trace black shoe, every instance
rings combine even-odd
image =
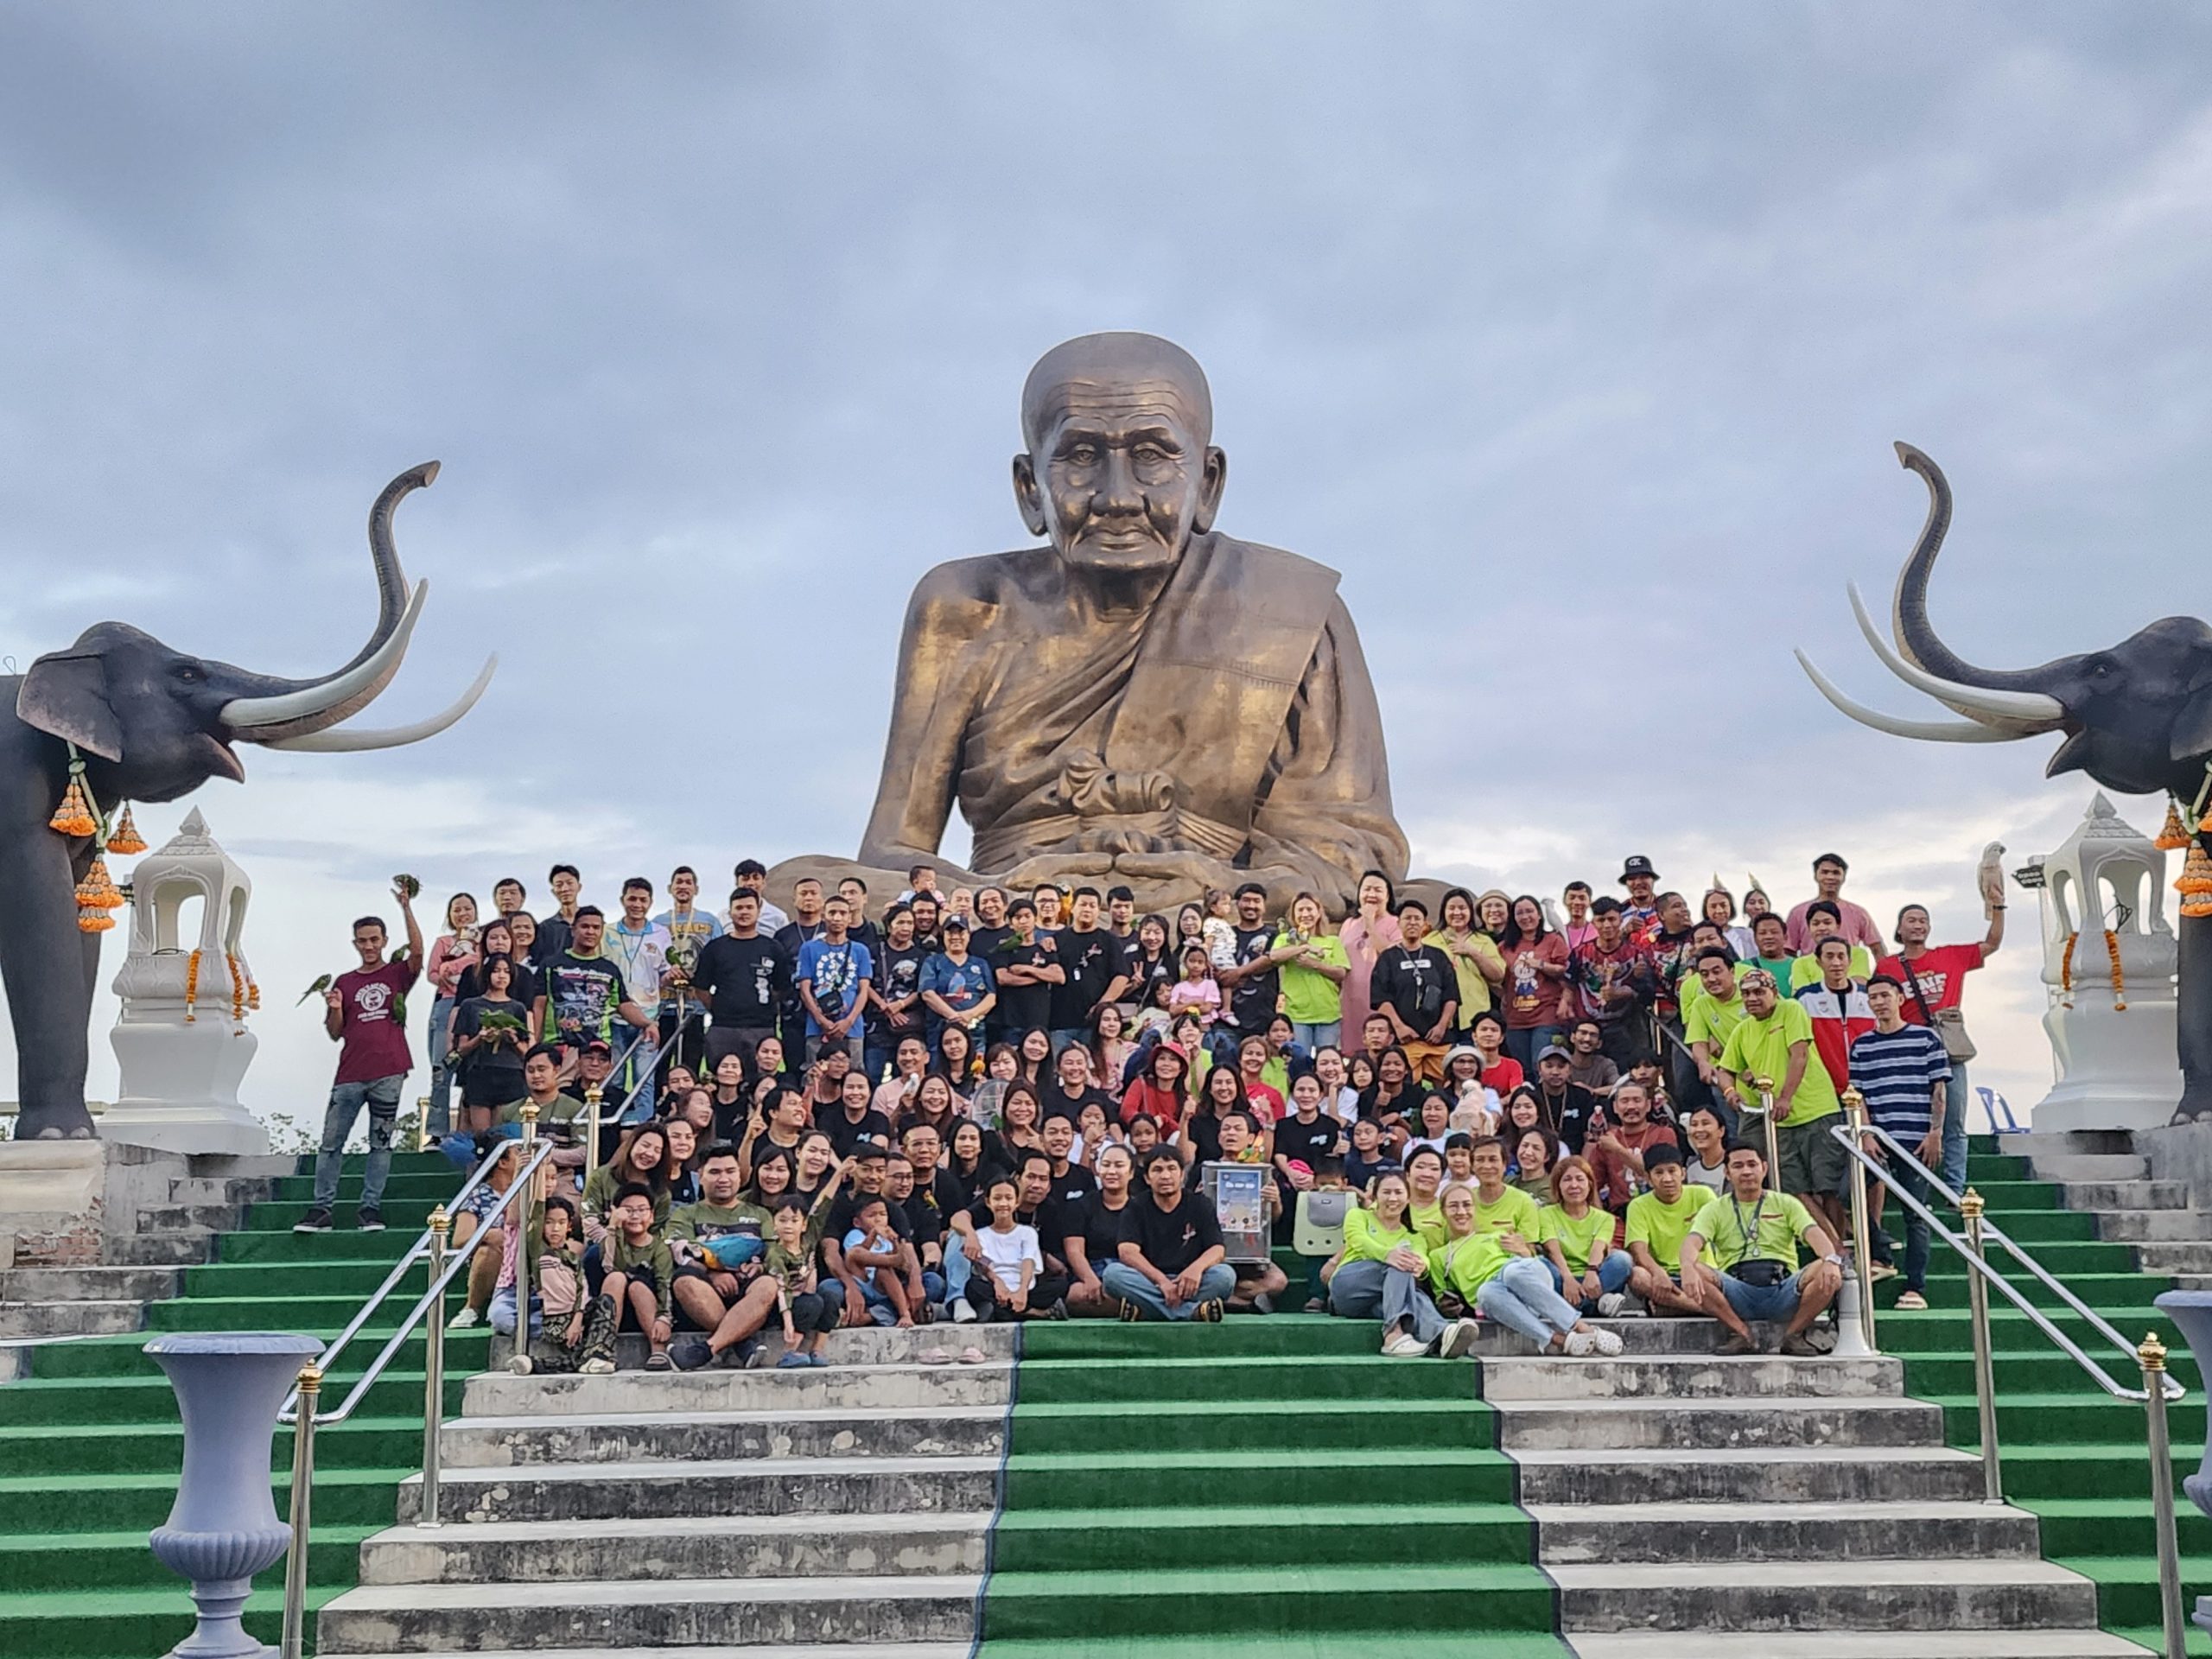
[[[669,1357],[677,1370],[688,1372],[702,1368],[709,1363],[713,1357],[711,1349],[706,1338],[694,1334],[688,1334],[678,1338],[670,1345]]]
[[[1716,1347],[1714,1353],[1720,1357],[1739,1357],[1757,1354],[1761,1351],[1759,1345],[1752,1337],[1746,1335],[1731,1335]]]
[[[357,1211],[357,1229],[363,1232],[379,1232],[385,1230],[385,1224],[378,1208],[365,1206]]]
[[[332,1212],[327,1209],[317,1206],[310,1209],[295,1225],[293,1230],[296,1234],[328,1233],[333,1228]]]
[[[1219,1300],[1207,1300],[1198,1303],[1193,1310],[1193,1319],[1198,1322],[1219,1323],[1224,1316],[1224,1303]]]

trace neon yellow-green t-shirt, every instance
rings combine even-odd
[[[1644,1243],[1659,1265],[1671,1274],[1679,1271],[1681,1248],[1712,1195],[1708,1190],[1688,1183],[1671,1206],[1662,1201],[1656,1192],[1646,1192],[1630,1201],[1626,1214],[1626,1243]],[[1700,1258],[1707,1266],[1719,1266],[1709,1242]]]
[[[1716,1055],[1733,1030],[1748,1015],[1740,995],[1725,1003],[1707,994],[1700,982],[1682,1001],[1686,1042],[1707,1041],[1713,1046]],[[1751,970],[1747,964],[1738,963],[1738,978]]]
[[[1816,955],[1809,953],[1794,958],[1792,963],[1788,989],[1792,997],[1798,991],[1821,982],[1823,973]],[[1852,948],[1848,972],[1852,978],[1863,981],[1871,976],[1873,970],[1872,958],[1865,946],[1854,944]]]
[[[1279,970],[1279,981],[1284,1000],[1281,1012],[1296,1024],[1330,1025],[1341,1019],[1341,988],[1338,983],[1300,960],[1285,963]],[[1341,939],[1333,934],[1323,934],[1306,941],[1326,963],[1340,969],[1349,969],[1349,962]],[[1279,949],[1294,942],[1287,930],[1276,935],[1274,945]]]
[[[1804,1072],[1785,1123],[1800,1125],[1839,1113],[1842,1109],[1831,1077],[1813,1045],[1814,1038],[1810,1015],[1801,1003],[1785,998],[1765,1019],[1745,1018],[1730,1034],[1717,1065],[1735,1076],[1747,1103],[1757,1106],[1756,1097],[1743,1079],[1753,1074],[1772,1078],[1777,1096],[1789,1068],[1790,1046],[1801,1042],[1808,1045]]]
[[[1732,1191],[1710,1198],[1699,1211],[1690,1230],[1704,1238],[1722,1266],[1732,1267],[1746,1259],[1777,1260],[1794,1273],[1800,1261],[1798,1244],[1802,1235],[1817,1224],[1805,1205],[1796,1196],[1767,1192],[1756,1203],[1746,1205],[1735,1198]]]
[[[1509,1185],[1495,1204],[1486,1204],[1476,1194],[1476,1231],[1494,1234],[1516,1230],[1531,1245],[1538,1243],[1541,1215],[1535,1200],[1525,1192]]]
[[[1426,1254],[1426,1244],[1418,1233],[1402,1225],[1387,1230],[1382,1226],[1373,1212],[1362,1207],[1353,1207],[1344,1213],[1343,1261],[1384,1261],[1397,1246],[1410,1246],[1418,1254]]]
[[[1531,1242],[1558,1243],[1570,1272],[1580,1276],[1610,1253],[1615,1219],[1611,1211],[1592,1205],[1580,1220],[1570,1216],[1561,1205],[1548,1206],[1540,1211],[1538,1239]]]
[[[1447,1238],[1428,1252],[1431,1281],[1438,1289],[1453,1291],[1471,1306],[1481,1286],[1497,1274],[1515,1257],[1493,1235],[1479,1231],[1458,1241]]]
[[[1425,1205],[1416,1203],[1409,1205],[1407,1217],[1420,1236],[1422,1249],[1429,1249],[1441,1243],[1447,1235],[1440,1199]]]

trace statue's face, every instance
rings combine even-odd
[[[1198,412],[1189,395],[1171,378],[1072,378],[1052,391],[1033,453],[1015,458],[1016,495],[1032,533],[1046,533],[1064,557],[1075,564],[1112,574],[1154,570],[1175,563],[1192,532],[1210,527],[1225,475],[1225,458],[1204,441]]]

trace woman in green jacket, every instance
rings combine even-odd
[[[1473,1320],[1446,1321],[1421,1284],[1428,1266],[1421,1238],[1409,1217],[1410,1191],[1403,1174],[1388,1171],[1376,1179],[1371,1208],[1354,1207],[1345,1216],[1344,1249],[1324,1269],[1331,1311],[1340,1317],[1382,1319],[1382,1354],[1415,1358],[1433,1351],[1452,1358],[1468,1351],[1478,1332]]]

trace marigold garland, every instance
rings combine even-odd
[[[194,949],[188,955],[185,995],[185,1023],[193,1023],[196,1021],[194,1005],[196,1001],[201,952],[199,949]]]
[[[125,803],[113,833],[107,839],[105,850],[121,855],[135,855],[148,851],[148,846],[136,829],[130,805]]]
[[[2076,931],[2069,934],[2063,950],[2061,966],[2062,1007],[2073,1008],[2072,991],[2073,988],[2072,964],[2080,934]]]
[[[84,879],[75,886],[75,898],[80,910],[77,923],[81,931],[96,932],[111,930],[115,922],[106,912],[123,905],[123,896],[111,881],[103,857],[96,855]]]
[[[2126,1011],[2128,1006],[2125,997],[2124,981],[2118,932],[2108,928],[2104,933],[2110,963],[2115,1011]]]
[[[2212,917],[2212,857],[2200,842],[2192,843],[2183,873],[2175,884],[2177,890],[2184,896],[2180,912],[2185,918],[2198,919]]]
[[[2177,800],[2170,799],[2168,810],[2164,825],[2152,843],[2157,849],[2167,851],[2182,849],[2190,844],[2190,836],[2181,818]]]
[[[2126,1011],[2119,936],[2114,930],[2106,929],[2104,938],[2110,964],[2110,975],[2114,995],[2114,1011]],[[2077,930],[2068,936],[2062,955],[2061,970],[2062,1007],[2073,1008],[2073,966],[2080,934]]]

